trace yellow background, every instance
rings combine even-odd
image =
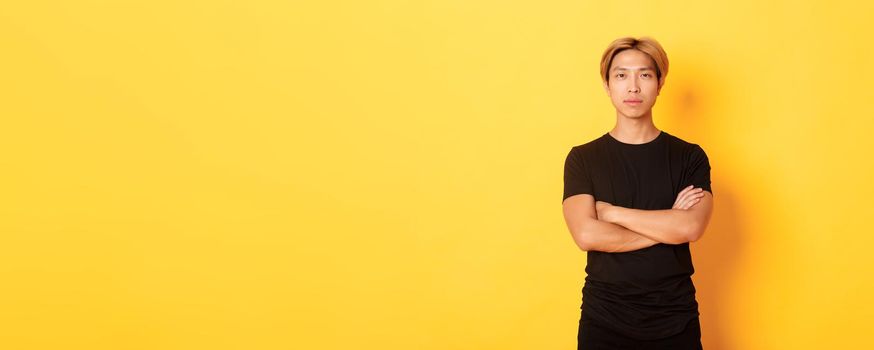
[[[654,111],[655,126],[703,147],[710,157],[716,211],[706,235],[692,246],[705,349],[870,349],[874,283],[871,221],[874,135],[871,2],[742,1],[708,4],[674,1],[622,3],[567,1],[392,1],[36,1],[4,2],[0,8],[0,199],[0,349],[575,349],[585,257],[569,237],[561,213],[562,169],[567,150],[609,131],[616,116],[598,76],[599,57],[610,40],[627,35],[656,37],[667,51],[672,66]]]

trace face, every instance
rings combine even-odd
[[[649,115],[659,93],[661,85],[656,76],[656,66],[651,57],[641,51],[633,49],[626,49],[615,55],[608,72],[609,80],[604,86],[617,112],[628,118],[638,118]]]

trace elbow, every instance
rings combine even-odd
[[[678,231],[672,234],[666,235],[659,242],[666,244],[676,245],[685,243],[689,241],[689,234],[685,231]]]
[[[593,247],[591,243],[587,239],[588,234],[587,236],[583,231],[581,231],[576,234],[575,233],[574,239],[576,244],[580,250],[588,252],[588,251],[593,250]]]
[[[699,240],[703,236],[704,230],[704,226],[697,223],[692,225],[688,225],[685,229],[683,233],[683,238],[685,242],[694,242]]]
[[[663,239],[661,243],[676,245],[697,241],[700,238],[701,234],[699,230],[696,226],[692,225],[688,225],[679,227],[674,231],[669,233],[662,237]]]
[[[573,233],[573,237],[576,244],[580,250],[588,252],[589,251],[594,250],[594,246],[591,240],[592,235],[588,234],[589,225],[584,224],[577,230]]]

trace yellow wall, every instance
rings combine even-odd
[[[13,349],[569,349],[575,346],[585,259],[567,233],[560,207],[563,162],[568,148],[600,136],[612,127],[616,116],[597,76],[600,53],[611,40],[624,35],[650,35],[662,42],[671,60],[670,74],[654,111],[656,127],[703,146],[710,156],[715,202],[714,220],[702,240],[692,245],[706,349],[775,349],[870,348],[874,290],[872,217],[874,133],[871,2],[742,1],[710,5],[673,1],[599,5],[575,1],[394,1],[186,1],[6,1],[0,10],[0,279],[0,348]]]

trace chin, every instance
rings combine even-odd
[[[646,114],[642,113],[622,113],[625,117],[633,119],[637,119],[642,117]]]

